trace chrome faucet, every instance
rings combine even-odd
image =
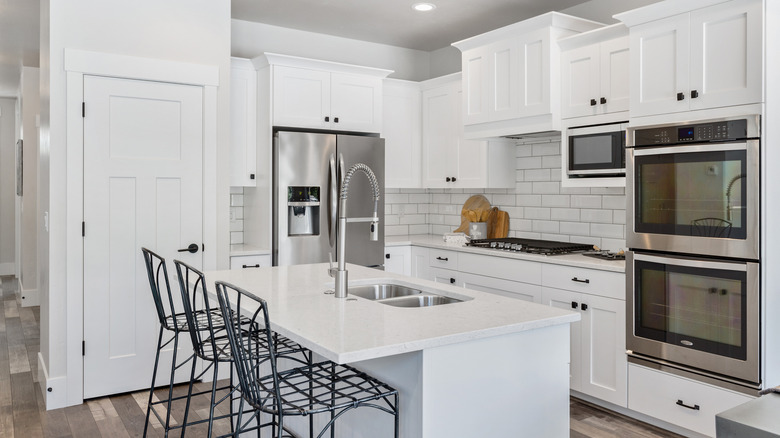
[[[361,163],[357,163],[350,168],[346,173],[342,182],[338,208],[339,212],[337,237],[338,235],[337,249],[337,269],[329,268],[329,275],[335,278],[335,298],[343,298],[347,297],[348,283],[348,274],[345,267],[346,225],[347,221],[346,204],[348,196],[348,189],[351,180],[356,171],[362,171],[368,178],[373,192],[374,206],[373,217],[370,218],[370,240],[374,241],[378,241],[378,225],[379,219],[377,215],[377,211],[380,194],[378,181],[373,171],[365,164]]]

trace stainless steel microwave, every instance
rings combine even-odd
[[[621,176],[625,175],[625,136],[627,123],[616,123],[603,125],[569,128],[566,132],[566,169],[569,177],[592,177]]]

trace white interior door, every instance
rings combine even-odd
[[[113,78],[84,76],[84,231],[84,398],[147,388],[150,384],[159,325],[140,249],[143,245],[167,259],[173,290],[178,297],[173,259],[177,258],[197,267],[202,267],[203,217],[203,93],[201,87]],[[157,384],[167,383],[166,372],[170,372],[171,348],[161,358]],[[185,340],[180,347],[180,358],[192,353],[191,347]],[[199,248],[198,253],[176,252],[194,242]]]

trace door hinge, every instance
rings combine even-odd
[[[82,237],[85,237],[85,223],[83,220],[82,225]]]
[[[82,116],[84,119],[85,115],[85,102],[82,102]]]
[[[82,344],[82,356],[85,356],[85,342],[83,339]]]

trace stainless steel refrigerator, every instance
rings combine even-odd
[[[327,262],[330,254],[336,264],[337,223],[338,219],[338,199],[342,175],[354,164],[363,163],[370,167],[379,181],[380,197],[377,213],[380,220],[378,241],[371,241],[369,237],[370,222],[366,219],[373,217],[373,193],[367,177],[361,173],[355,175],[350,184],[346,208],[348,216],[346,230],[346,262],[368,266],[382,266],[384,261],[384,139],[378,137],[321,133],[280,131],[274,133],[273,164],[273,239],[272,257],[274,266]]]

